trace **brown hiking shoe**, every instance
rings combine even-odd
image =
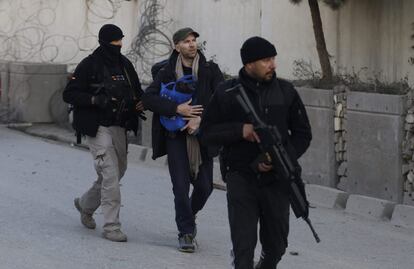
[[[108,231],[104,231],[102,234],[104,238],[110,240],[110,241],[119,242],[125,242],[127,241],[127,237],[121,230],[117,229],[118,230]]]
[[[74,200],[74,204],[76,208],[80,213],[80,218],[81,222],[86,228],[91,229],[95,229],[96,227],[96,223],[94,219],[91,214],[84,213],[81,207],[79,202],[79,198],[75,198]]]

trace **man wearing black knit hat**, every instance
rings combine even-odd
[[[112,24],[107,24],[101,27],[98,37],[100,46],[94,52],[79,63],[63,94],[64,101],[74,106],[74,113],[73,126],[79,136],[84,135],[90,151],[93,157],[96,171],[98,177],[90,189],[79,198],[74,199],[75,208],[80,212],[81,223],[87,228],[95,229],[96,225],[93,215],[97,208],[101,206],[104,218],[103,237],[111,241],[122,242],[127,241],[127,237],[121,230],[121,224],[119,218],[121,204],[120,181],[127,169],[127,143],[126,134],[130,129],[137,135],[138,123],[138,116],[143,110],[143,105],[139,100],[143,93],[138,76],[131,62],[121,54],[122,40],[124,36],[120,28]]]
[[[312,138],[310,125],[305,108],[297,92],[290,82],[277,78],[275,71],[275,62],[276,50],[273,44],[260,37],[252,37],[245,41],[241,49],[241,58],[244,66],[239,73],[239,77],[220,84],[205,112],[200,131],[202,143],[210,145],[223,146],[222,160],[221,164],[227,186],[228,213],[234,257],[234,265],[236,269],[253,269],[254,252],[257,241],[257,226],[260,221],[260,241],[262,245],[262,256],[255,268],[266,269],[274,269],[286,250],[289,227],[289,202],[286,190],[273,167],[261,152],[259,146],[260,140],[248,116],[236,100],[235,95],[237,91],[228,89],[232,88],[239,84],[243,86],[256,111],[265,124],[277,126],[281,134],[283,143],[292,158],[297,159],[306,151]]]

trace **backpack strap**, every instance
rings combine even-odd
[[[137,101],[137,98],[131,82],[130,77],[124,65],[123,68],[123,69],[127,79],[128,83],[130,87],[130,90],[135,101],[136,99]]]
[[[155,80],[156,77],[160,70],[168,64],[169,60],[168,59],[164,59],[166,60],[163,60],[154,64],[151,68],[151,75],[153,80]]]

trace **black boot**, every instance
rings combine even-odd
[[[263,250],[262,249],[259,261],[257,262],[254,268],[255,269],[268,269],[264,267],[265,265],[265,254]],[[278,259],[278,260],[274,266],[276,267],[272,268],[270,269],[277,269],[277,264],[279,260],[280,262],[280,259]]]

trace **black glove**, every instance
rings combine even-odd
[[[109,102],[109,97],[104,94],[98,94],[100,95],[93,96],[92,99],[92,104],[97,106],[102,109],[106,108],[108,106]]]

